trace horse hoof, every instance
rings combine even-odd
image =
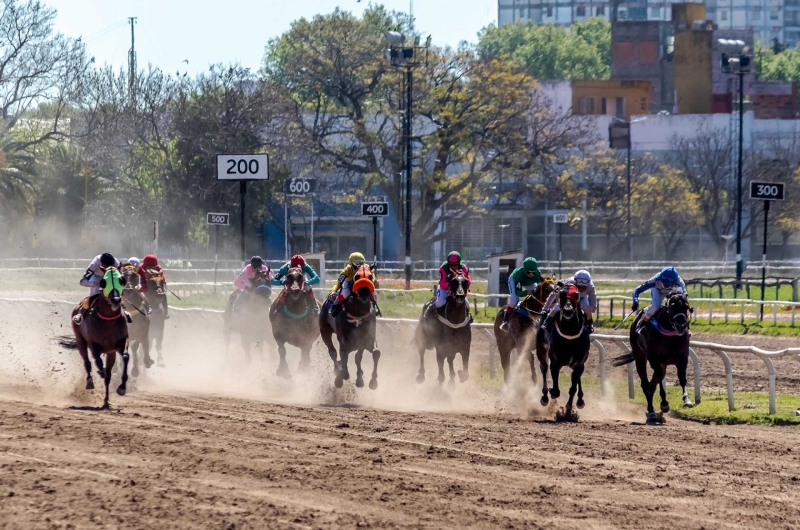
[[[693,408],[694,405],[693,404],[691,400],[687,398],[688,399],[685,399],[683,403],[684,407],[689,408]]]
[[[540,400],[541,407],[542,406],[547,406],[549,403],[549,399],[547,395],[543,395]]]
[[[464,383],[469,379],[469,375],[468,372],[462,370],[458,372],[458,374],[460,382]]]
[[[646,423],[649,425],[655,425],[660,423],[658,414],[654,412],[651,412],[647,414],[647,418]]]
[[[139,374],[138,366],[134,366],[132,370],[131,371],[131,376],[135,378],[136,378],[140,375]]]
[[[378,383],[377,379],[371,379],[369,386],[370,389],[373,390],[377,389],[378,385]]]
[[[551,389],[550,392],[550,397],[553,399],[558,399],[560,396],[560,391]]]
[[[101,410],[108,410],[110,409],[110,405],[109,402],[104,402],[104,403],[101,408]]]
[[[106,373],[104,369],[99,369],[101,370],[98,370],[99,377],[102,379],[105,379],[105,373]]]
[[[95,386],[94,385],[93,380],[89,379],[91,380],[87,380],[86,387],[87,390],[94,390]]]
[[[161,359],[160,358],[157,362],[157,366],[161,368],[165,367],[165,364],[163,360]]]
[[[423,374],[419,374],[416,378],[416,383],[421,384],[425,381],[425,377]]]
[[[576,403],[577,408],[579,409],[583,409],[585,406],[585,401],[581,398],[579,398]]]
[[[670,412],[670,408],[669,404],[661,404],[660,407],[661,412],[666,414]]]
[[[288,365],[284,364],[281,364],[277,370],[276,373],[277,376],[286,379],[292,378],[288,368]]]
[[[451,391],[455,390],[456,386],[455,381],[454,379],[449,379],[447,387],[449,388],[447,389]]]
[[[117,391],[116,391],[119,396],[124,396],[126,393],[126,388],[122,386],[121,386],[117,388]]]
[[[350,378],[350,376],[349,371],[347,371],[343,370],[342,372],[341,370],[340,377],[344,380],[349,380]]]
[[[334,383],[336,388],[342,388],[343,384],[343,380],[342,377],[337,375]]]
[[[310,372],[310,363],[301,361],[298,367],[298,372],[302,374],[306,374]]]
[[[356,383],[355,384],[357,388],[363,388],[364,386],[364,381],[362,377],[357,377]]]
[[[145,357],[144,364],[145,368],[149,369],[150,368],[155,364],[153,360],[151,358],[147,357],[146,359]]]

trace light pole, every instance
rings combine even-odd
[[[737,75],[739,83],[738,122],[738,146],[736,190],[736,209],[737,213],[736,232],[736,282],[735,289],[739,288],[740,283],[744,268],[741,245],[742,231],[743,157],[743,122],[744,100],[744,76],[750,72],[752,57],[749,49],[742,40],[734,39],[718,39],[718,44],[721,50],[721,65],[723,73],[732,73]]]
[[[500,252],[504,252],[504,245],[503,247],[504,241],[504,233],[505,229],[511,226],[510,224],[501,224],[497,226],[502,229],[501,230],[501,237]]]
[[[627,147],[626,177],[627,183],[627,243],[629,258],[629,263],[633,263],[632,225],[631,216],[631,160],[632,140],[631,129],[633,124],[641,122],[648,118],[644,117],[633,121],[628,121],[615,117],[611,117],[624,126],[625,134],[615,136],[613,130],[614,128],[613,123],[610,128],[610,147],[615,149]]]
[[[405,150],[405,176],[406,180],[405,217],[405,287],[408,291],[411,287],[412,266],[411,253],[412,195],[412,161],[413,153],[412,148],[413,116],[412,112],[413,98],[413,79],[412,68],[427,64],[427,54],[431,39],[429,35],[424,47],[419,46],[419,36],[415,37],[413,44],[406,46],[404,34],[394,31],[386,31],[385,36],[389,47],[386,51],[387,58],[393,67],[406,69],[405,96],[405,114],[403,122],[403,135]]]

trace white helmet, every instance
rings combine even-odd
[[[591,277],[588,271],[584,270],[580,270],[575,273],[574,278],[574,282],[576,286],[581,287],[589,287],[592,282]]]
[[[134,257],[130,257],[128,260],[128,263],[137,267],[140,265],[140,261],[138,258]]]

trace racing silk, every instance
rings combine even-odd
[[[648,290],[653,289],[657,290],[660,295],[665,296],[671,290],[676,287],[680,289],[685,293],[687,292],[684,281],[679,277],[674,286],[670,287],[665,287],[661,277],[661,273],[658,273],[647,281],[636,288],[633,293],[633,301],[637,302],[639,298],[640,294]]]
[[[163,275],[163,270],[161,266],[157,265],[145,268],[145,267],[140,265],[138,268],[138,272],[140,279],[140,292],[144,293],[149,291],[148,290],[147,271],[159,273]]]
[[[334,293],[338,291],[346,281],[352,284],[354,276],[358,269],[359,268],[349,263],[341,270],[340,274],[335,283],[331,292]]]
[[[536,270],[533,277],[529,278],[526,273],[527,271],[522,267],[520,267],[515,269],[512,273],[513,282],[516,296],[521,297],[526,296],[527,292],[533,290],[537,284],[541,283],[542,280],[540,271]]]
[[[101,292],[99,285],[100,280],[102,280],[105,273],[100,268],[101,262],[100,264],[101,255],[97,255],[91,262],[84,275],[80,281],[80,285],[86,287],[90,287],[90,297]],[[114,267],[119,268],[121,263],[115,259]]]
[[[596,312],[597,306],[596,291],[593,282],[587,287],[586,291],[582,292],[578,289],[579,297],[579,305],[587,316],[591,316]],[[554,291],[549,296],[543,308],[543,311],[548,311],[554,306],[558,305],[559,298],[558,291]],[[570,277],[562,282],[566,289],[569,286],[575,286],[574,277]]]
[[[306,264],[303,267],[303,273],[309,278],[304,282],[308,286],[312,286],[321,282],[320,278],[315,271],[310,265]],[[285,277],[291,267],[290,262],[288,262],[282,266],[275,275],[271,282],[274,285],[282,285]]]
[[[449,280],[456,274],[450,269],[449,265],[446,261],[439,269],[440,277],[439,287],[440,291],[447,292],[449,288]],[[459,265],[456,272],[464,275],[467,281],[467,287],[469,288],[471,284],[471,280],[468,268],[466,265]]]
[[[234,285],[239,289],[243,289],[252,287],[252,279],[255,278],[256,272],[250,264],[248,264],[234,281]],[[268,280],[272,280],[273,274],[267,265],[261,265],[261,272],[264,273]]]

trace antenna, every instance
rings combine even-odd
[[[414,0],[410,0],[409,9],[410,27],[413,31],[414,27]]]
[[[135,38],[134,27],[138,17],[127,17],[131,28],[131,46],[128,57],[129,81],[129,94],[131,107],[135,104],[136,74],[137,68],[136,63]]]

